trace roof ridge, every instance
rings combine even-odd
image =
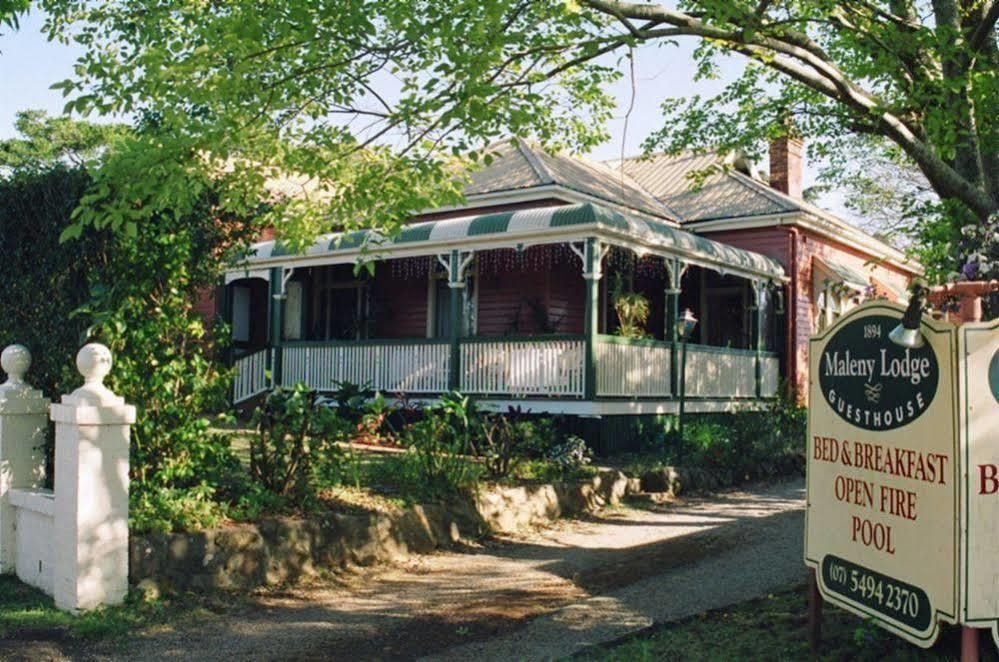
[[[742,186],[783,206],[786,203],[790,203],[799,210],[803,209],[801,205],[804,201],[800,201],[790,196],[782,194],[768,185],[749,176],[733,168],[722,168],[720,172],[732,178]]]
[[[534,152],[533,148],[527,144],[525,140],[519,136],[515,136],[510,139],[515,145],[543,185],[546,184],[556,183],[555,178],[544,164],[540,160]]]
[[[681,221],[683,217],[666,204],[637,180],[627,173],[621,168],[619,169],[610,167],[604,162],[592,160],[582,155],[565,155],[569,158],[572,158],[586,167],[596,172],[603,172],[612,176],[616,177],[620,174],[620,184],[623,186],[625,184],[634,189],[639,191],[663,207],[664,211],[675,217],[676,220]]]
[[[718,154],[718,148],[712,148],[699,153],[696,149],[686,148],[675,154],[670,154],[665,151],[659,151],[646,154],[640,154],[621,158],[617,157],[603,161],[605,163],[618,162],[616,163],[632,162],[644,160],[650,160],[662,158],[667,158],[671,160],[687,156],[693,156],[711,154]]]
[[[676,220],[681,224],[685,221],[685,217],[660,197],[651,191],[639,180],[627,173],[624,168],[624,161],[631,159],[616,160],[618,165],[614,167],[609,166],[610,161],[598,162],[601,165],[615,172],[619,172],[622,176],[627,177],[629,181],[633,183],[635,187],[639,189],[663,206],[666,211],[675,217]]]

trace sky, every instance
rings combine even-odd
[[[611,89],[618,103],[618,111],[608,127],[611,139],[593,151],[589,157],[598,160],[617,158],[623,153],[627,156],[640,153],[643,139],[661,126],[660,103],[668,97],[687,96],[694,94],[709,95],[720,90],[725,83],[739,74],[743,65],[742,59],[736,55],[722,63],[720,79],[695,82],[692,54],[696,42],[688,39],[674,46],[647,45],[635,50],[635,86],[633,92],[629,76],[625,75]],[[22,19],[19,31],[4,30],[0,38],[0,140],[14,136],[13,121],[18,110],[42,109],[53,115],[61,114],[65,101],[59,91],[49,89],[53,83],[72,77],[74,63],[79,51],[76,47],[47,41],[41,33],[42,17],[36,12]],[[806,160],[803,179],[805,188],[814,183],[816,172]],[[834,194],[819,203],[843,214]],[[760,164],[761,172],[766,172],[766,163]]]

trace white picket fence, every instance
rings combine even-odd
[[[468,394],[521,396],[530,395],[582,397],[584,390],[584,340],[567,339],[563,340],[510,340],[462,342],[460,348],[461,373],[460,390]]]
[[[618,340],[598,340],[595,348],[597,377],[596,390],[598,396],[659,397],[668,397],[671,393],[670,345],[666,343],[638,342],[625,344]]]
[[[287,346],[283,349],[282,384],[292,384],[302,382],[317,390],[334,390],[339,382],[348,382],[389,393],[435,393],[448,391],[450,348],[446,342],[428,341],[417,343],[373,343]]]
[[[238,403],[253,397],[268,390],[272,384],[266,373],[270,370],[272,349],[262,349],[235,360],[234,365],[236,373],[233,385],[233,402]]]

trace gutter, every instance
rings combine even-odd
[[[798,293],[799,279],[798,247],[800,232],[797,227],[789,226],[788,231],[789,242],[790,278],[789,294],[790,306],[786,306],[786,310],[789,315],[787,332],[788,381],[793,395],[798,393],[798,354],[796,350],[797,338],[798,307],[799,303]],[[783,225],[783,219],[779,223]]]

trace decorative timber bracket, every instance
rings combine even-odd
[[[610,249],[610,245],[601,244],[598,240],[589,240],[585,242],[573,243],[568,244],[570,249],[581,259],[583,267],[583,278],[587,280],[592,280],[596,281],[602,279],[602,263]],[[586,251],[593,251],[589,256]]]
[[[679,295],[681,292],[681,284],[682,278],[688,269],[690,265],[682,261],[678,258],[665,258],[664,261],[668,274],[669,285],[665,293],[668,295]]]
[[[452,288],[461,288],[465,287],[465,277],[468,267],[474,257],[474,251],[462,252],[454,249],[450,254],[437,254],[436,258],[440,264],[445,270],[448,276],[448,285]]]
[[[294,274],[296,268],[292,267],[288,267],[283,270],[280,281],[280,290],[272,294],[272,297],[276,300],[285,300],[287,297],[287,285]]]

